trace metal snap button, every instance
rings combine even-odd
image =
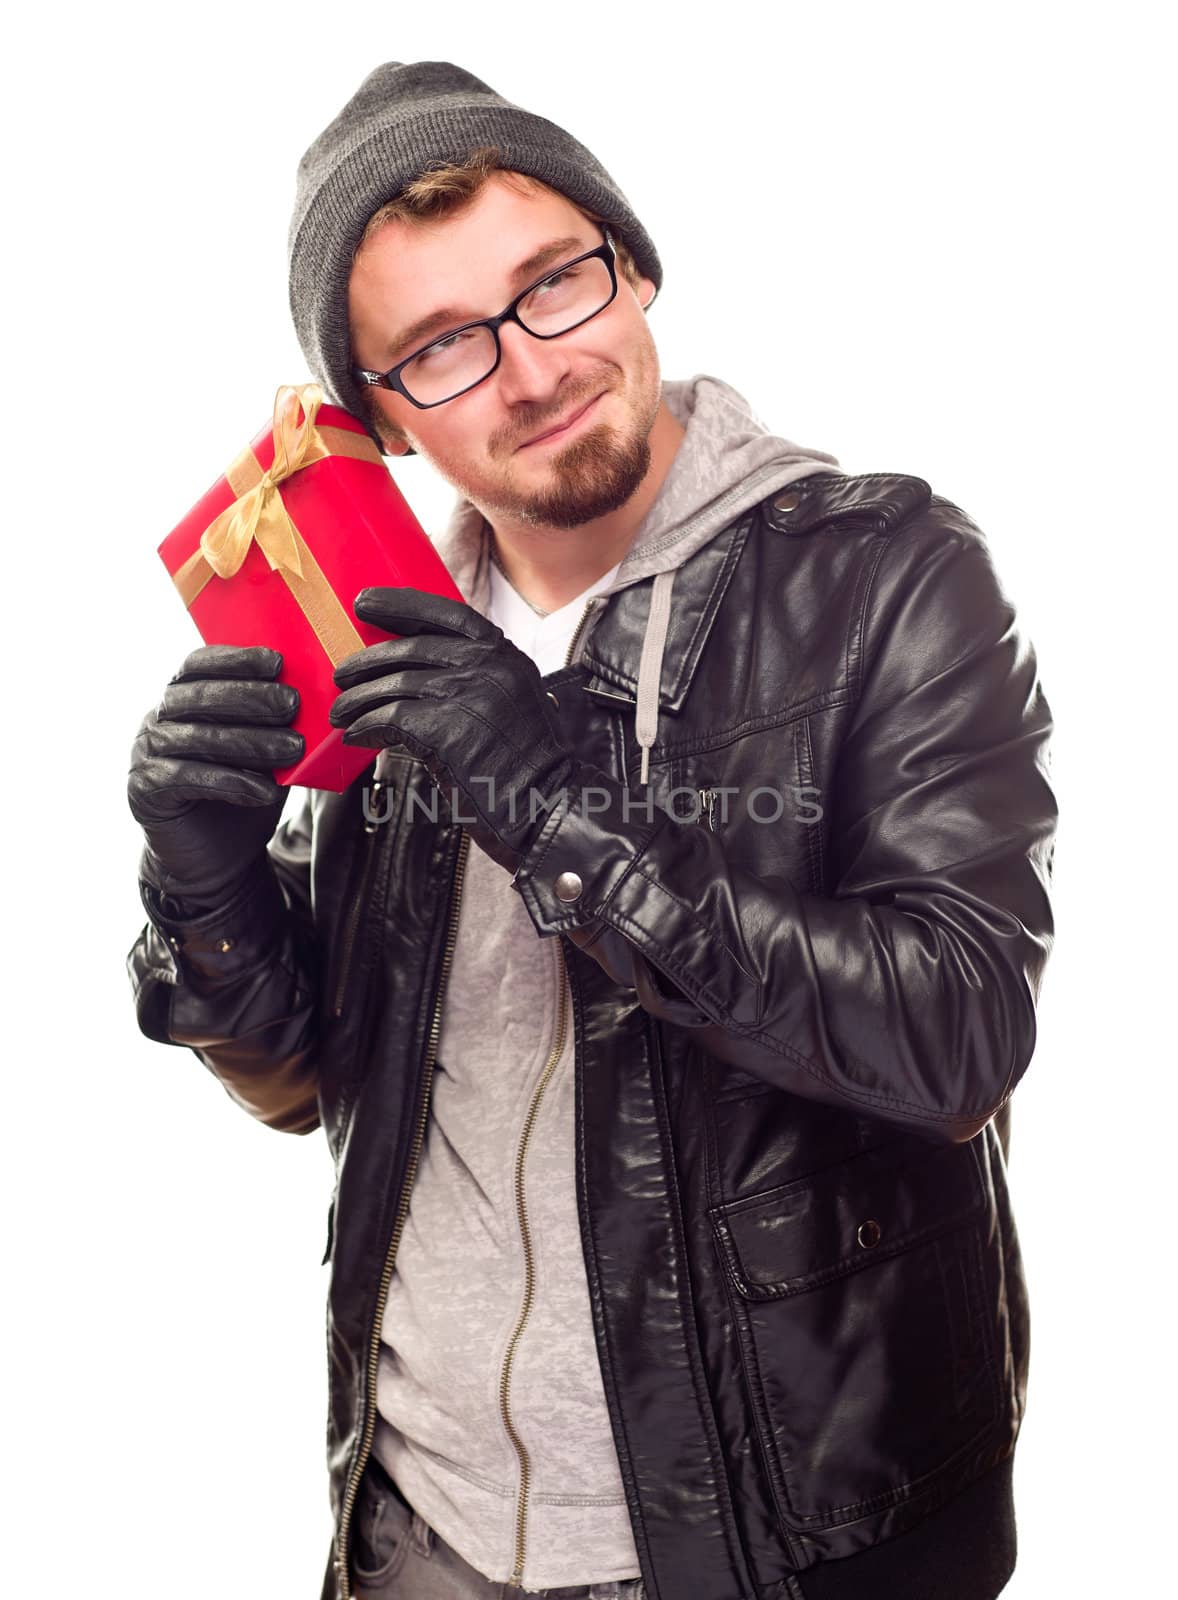
[[[546,691],[546,697],[554,707],[559,707],[559,702],[557,696],[553,691]]]
[[[776,496],[773,503],[776,510],[782,513],[788,513],[796,510],[801,503],[802,496],[797,490],[787,490]]]
[[[558,899],[566,904],[576,901],[580,896],[583,890],[582,878],[575,872],[567,871],[561,873],[554,882],[554,891]]]
[[[218,943],[218,950],[222,953],[228,953],[233,947],[233,941],[228,938],[222,938]]]
[[[882,1231],[878,1222],[873,1219],[868,1219],[859,1225],[857,1232],[857,1238],[860,1246],[866,1249],[874,1248],[880,1242]]]

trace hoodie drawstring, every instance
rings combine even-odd
[[[676,568],[657,573],[654,579],[638,672],[635,732],[641,751],[640,783],[649,787],[649,751],[657,736],[662,661],[671,610],[671,594]]]

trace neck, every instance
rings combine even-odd
[[[492,549],[509,583],[534,607],[548,613],[568,603],[623,559],[658,495],[685,431],[663,402],[650,435],[651,465],[639,486],[622,507],[606,515],[571,529],[538,526],[486,513],[492,536]]]

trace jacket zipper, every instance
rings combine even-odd
[[[522,1588],[525,1550],[530,1464],[527,1451],[510,1417],[509,1392],[513,1361],[534,1298],[534,1259],[526,1209],[525,1171],[527,1151],[542,1097],[563,1051],[567,1025],[567,1008],[564,960],[558,937],[557,944],[557,970],[560,994],[556,1037],[527,1112],[515,1163],[514,1190],[525,1263],[525,1286],[521,1310],[504,1359],[500,1383],[500,1406],[504,1426],[516,1450],[520,1464],[520,1492],[517,1506],[515,1562],[507,1587]]]
[[[374,1399],[382,1322],[395,1260],[428,1121],[432,1076],[441,1026],[441,1014],[457,930],[456,912],[471,836],[463,830],[451,895],[441,976],[430,1029],[423,1086],[409,1160],[378,1291],[367,1369],[365,1423],[359,1456],[345,1492],[338,1535],[336,1564],[341,1600],[351,1600],[347,1553],[351,1516],[376,1427]],[[557,944],[560,996],[556,1041],[528,1110],[516,1163],[515,1190],[526,1267],[524,1303],[504,1361],[499,1395],[504,1423],[521,1463],[521,1493],[518,1507],[515,1566],[508,1586],[522,1587],[526,1524],[529,1463],[527,1452],[511,1421],[508,1405],[511,1363],[532,1302],[534,1275],[523,1182],[527,1147],[540,1100],[562,1051],[566,1027],[566,991],[563,952]],[[341,1006],[362,897],[358,890],[347,924],[340,983],[337,987],[336,1004]],[[569,645],[564,666],[570,666],[578,641],[595,602],[589,599]],[[365,832],[372,836],[380,824],[370,821],[365,823]],[[370,844],[368,862],[374,853]]]
[[[718,792],[712,788],[699,788],[697,792],[700,800],[701,808],[706,809],[708,826],[711,831],[715,832],[715,804]]]
[[[450,897],[442,965],[427,1044],[421,1090],[408,1162],[380,1281],[368,1354],[365,1395],[365,1423],[359,1455],[346,1489],[342,1505],[335,1563],[341,1600],[351,1600],[348,1560],[350,1522],[363,1473],[370,1455],[376,1420],[375,1395],[382,1325],[396,1254],[409,1206],[409,1200],[427,1128],[433,1073],[440,1034],[445,991],[456,940],[457,912],[471,836],[462,831]]]
[[[332,1001],[332,1015],[339,1019],[343,1011],[353,952],[361,912],[369,884],[372,866],[377,854],[375,838],[382,819],[370,814],[365,808],[364,837],[360,847],[364,852],[363,864],[347,914],[343,935],[339,972]],[[374,800],[379,800],[383,791],[390,786],[382,779],[374,778],[368,792]]]
[[[519,1227],[525,1262],[525,1282],[522,1306],[504,1358],[500,1381],[500,1408],[505,1429],[516,1451],[520,1465],[520,1489],[517,1507],[514,1566],[507,1587],[522,1588],[525,1557],[530,1463],[527,1450],[512,1421],[509,1406],[510,1381],[514,1357],[530,1311],[534,1295],[534,1262],[526,1205],[525,1174],[527,1150],[541,1100],[563,1051],[567,1025],[566,975],[563,951],[558,936],[556,945],[559,998],[556,1036],[526,1115],[515,1164],[514,1189]],[[564,667],[572,664],[578,642],[595,603],[592,597],[587,603],[569,644]]]
[[[570,642],[564,665],[565,669],[572,664],[576,648],[588,618],[598,602],[598,597],[591,597],[587,602]]]

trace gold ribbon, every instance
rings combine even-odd
[[[273,410],[274,462],[265,471],[249,446],[242,450],[225,471],[236,500],[202,532],[197,550],[172,575],[187,608],[214,576],[230,580],[240,568],[255,541],[273,570],[279,573],[310,624],[333,666],[364,644],[283,503],[278,486],[311,463],[336,455],[383,465],[382,456],[369,436],[326,425],[318,428],[314,422],[325,397],[320,385],[310,383],[297,387],[285,385],[278,389]]]

